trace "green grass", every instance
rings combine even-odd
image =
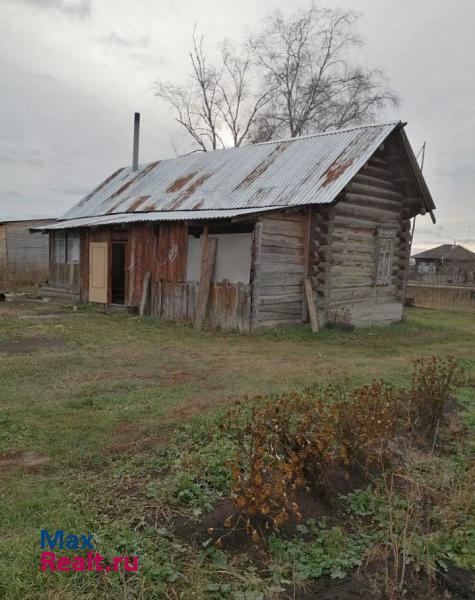
[[[122,314],[102,315],[89,310],[64,319],[13,318],[9,312],[0,313],[0,343],[19,338],[50,339],[55,343],[34,353],[0,354],[0,456],[19,457],[18,467],[0,470],[0,597],[53,599],[74,598],[229,598],[258,600],[273,586],[260,578],[249,563],[228,562],[225,555],[207,547],[196,549],[173,535],[168,508],[176,503],[192,513],[206,511],[226,489],[228,482],[221,463],[231,452],[226,439],[216,434],[215,417],[237,398],[272,393],[344,376],[357,385],[379,377],[398,384],[406,381],[414,359],[432,354],[453,355],[466,365],[470,384],[461,392],[469,423],[475,424],[475,319],[459,314],[411,310],[405,323],[383,328],[371,328],[348,333],[327,330],[315,335],[306,328],[286,328],[249,336],[201,331]],[[141,568],[137,574],[100,576],[87,573],[42,574],[39,569],[40,529],[92,532],[102,554],[138,554]],[[37,468],[25,468],[20,459],[26,451],[48,458],[48,462]],[[189,424],[184,433],[175,427]]]

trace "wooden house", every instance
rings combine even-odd
[[[322,326],[330,321],[356,325],[383,324],[401,320],[410,250],[410,218],[428,212],[433,219],[434,204],[400,121],[188,155],[138,166],[136,152],[132,167],[118,169],[53,225],[42,229],[51,233],[50,284],[87,302],[124,305],[160,319],[230,330],[250,331],[262,326],[313,321]],[[69,254],[78,257],[78,261],[68,262]]]
[[[432,274],[437,273],[475,270],[475,253],[460,245],[454,244],[444,244],[414,255],[416,272],[423,274]]]

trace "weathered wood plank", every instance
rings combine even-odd
[[[214,267],[216,254],[217,242],[216,238],[209,239],[207,227],[206,226],[203,235],[203,245],[201,267],[200,280],[195,318],[195,327],[199,329],[202,328],[206,313],[211,283]]]
[[[268,253],[267,248],[263,248],[262,257],[262,262],[264,265],[273,264],[286,264],[301,265],[302,271],[304,270],[304,257],[301,255],[291,255]]]
[[[306,299],[307,307],[310,319],[311,327],[313,332],[318,332],[320,328],[319,327],[319,323],[317,311],[311,278],[307,277],[304,280],[304,286],[306,294]]]
[[[142,294],[140,303],[139,314],[140,316],[144,316],[150,300],[150,292],[151,272],[149,271],[145,273],[143,281],[142,290]]]
[[[262,244],[266,246],[281,246],[285,248],[292,248],[303,249],[304,243],[303,237],[295,237],[287,236],[283,234],[270,234],[266,232],[262,236]]]

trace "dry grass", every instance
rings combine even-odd
[[[48,270],[47,266],[41,266],[33,264],[4,264],[0,263],[0,290],[4,292],[7,291],[32,290],[37,288],[37,286],[47,280],[48,274]]]

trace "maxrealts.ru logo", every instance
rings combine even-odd
[[[57,530],[52,534],[46,530],[41,530],[41,549],[60,550],[72,550],[87,551],[86,556],[58,556],[56,552],[44,551],[41,554],[41,570],[57,572],[71,571],[80,572],[84,571],[105,572],[119,572],[122,568],[126,571],[138,571],[138,557],[114,556],[111,561],[107,561],[106,557],[94,551],[92,534],[67,534],[62,530]]]

